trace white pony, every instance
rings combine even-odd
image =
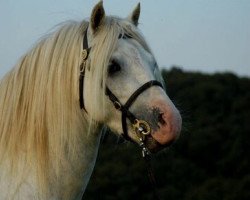
[[[68,22],[59,27],[56,31],[46,36],[21,58],[17,65],[0,81],[0,199],[10,200],[45,199],[62,200],[81,199],[95,164],[102,129],[105,125],[118,134],[126,131],[126,138],[136,143],[143,141],[148,151],[155,152],[170,144],[178,137],[181,127],[181,116],[159,83],[161,79],[158,67],[151,51],[137,27],[140,11],[140,5],[125,19],[105,15],[102,0],[94,8],[89,22]],[[82,55],[83,48],[87,45],[88,55]],[[128,107],[123,106],[132,95],[133,97]],[[82,110],[79,105],[79,92],[81,97]],[[121,119],[122,115],[125,115],[125,126]],[[147,136],[137,135],[148,131]],[[134,122],[141,122],[136,128]],[[135,95],[134,92],[141,88],[139,93]],[[79,85],[79,74],[82,78]]]

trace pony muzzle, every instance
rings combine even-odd
[[[157,127],[158,125],[158,128],[152,132],[151,137],[155,140],[160,144],[164,146],[168,146],[171,144],[179,137],[181,129],[182,123],[181,115],[175,107],[176,106],[167,106],[163,104],[165,103],[159,102],[161,106],[160,107],[161,112],[159,113]]]

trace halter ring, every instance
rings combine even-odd
[[[120,103],[121,102],[115,101],[113,103],[114,105],[117,110],[121,110],[122,106]]]
[[[151,129],[149,125],[146,121],[142,120],[135,119],[135,121],[133,125],[133,128],[135,132],[138,137],[143,139],[144,141],[145,137],[145,136],[149,135],[151,131]]]

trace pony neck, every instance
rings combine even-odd
[[[53,183],[52,181],[51,185],[57,184],[59,189],[58,194],[62,195],[64,199],[80,199],[84,192],[86,188],[94,168],[98,152],[100,141],[101,136],[101,132],[102,127],[100,126],[93,131],[91,136],[87,137],[84,141],[79,141],[78,145],[79,145],[80,152],[78,156],[72,159],[69,154],[69,163],[64,163],[64,166],[62,166],[59,178],[61,180],[57,180]]]

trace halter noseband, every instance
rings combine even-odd
[[[135,115],[129,111],[129,109],[133,103],[134,103],[138,96],[146,90],[153,86],[158,86],[163,88],[162,84],[158,81],[156,80],[152,80],[148,82],[147,82],[137,89],[130,97],[124,105],[120,102],[118,98],[114,95],[110,89],[106,86],[106,90],[105,93],[109,98],[112,103],[117,110],[121,111],[122,115],[121,119],[122,123],[122,127],[123,131],[122,135],[125,139],[133,142],[131,138],[129,137],[126,119],[128,118],[131,123],[136,134],[140,139],[140,146],[142,146],[144,156],[149,153],[146,148],[144,144],[144,142],[145,136],[149,135],[151,133],[151,129],[149,125],[146,121],[138,119],[137,119]],[[89,29],[87,28],[84,34],[83,43],[82,59],[83,59],[82,63],[80,67],[79,88],[79,94],[80,108],[85,110],[87,112],[85,107],[84,104],[83,92],[84,78],[85,73],[86,63],[91,47],[88,47],[87,30]],[[127,36],[126,33],[124,38],[131,38],[131,36]],[[121,36],[118,37],[121,38]]]

